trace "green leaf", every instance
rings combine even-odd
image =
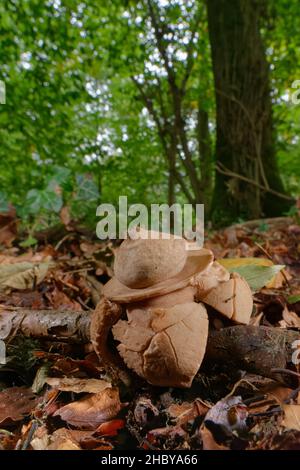
[[[8,199],[7,201],[6,195],[2,192],[0,190],[0,213],[7,213],[9,210]]]
[[[58,213],[63,205],[63,201],[61,195],[52,190],[48,189],[43,191],[35,189],[33,189],[28,192],[26,199],[26,203],[29,209],[32,214],[37,214],[41,210]]]
[[[61,185],[65,183],[69,180],[71,176],[71,172],[70,169],[56,165],[52,168],[51,173],[51,180],[49,181],[54,180],[57,184]]]
[[[300,294],[296,295],[293,295],[288,297],[287,300],[289,304],[293,304],[299,302],[300,302]]]
[[[78,187],[75,198],[78,200],[85,200],[90,201],[97,200],[99,196],[99,192],[97,186],[93,180],[93,179],[89,178],[84,175],[77,175],[76,179],[78,186]]]
[[[257,291],[263,287],[280,271],[286,266],[282,265],[264,266],[249,265],[244,266],[229,268],[227,269],[231,272],[235,272],[239,274],[246,279],[252,290]]]
[[[30,235],[28,238],[19,244],[21,247],[26,248],[37,244],[38,240],[32,236]]]

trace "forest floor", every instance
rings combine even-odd
[[[44,322],[30,319],[24,328],[24,319],[31,311],[68,311],[67,316],[76,311],[88,316],[99,300],[102,286],[111,276],[114,245],[92,240],[89,236],[70,229],[58,237],[50,233],[40,234],[37,246],[31,248],[18,239],[16,222],[13,215],[0,216],[0,338],[6,342],[7,363],[0,366],[0,449],[79,449],[208,449],[261,449],[300,449],[300,382],[299,365],[290,365],[274,380],[255,372],[232,367],[220,364],[207,370],[200,369],[191,388],[186,390],[154,387],[132,375],[131,385],[112,383],[83,334],[82,341],[74,341],[73,331],[59,331],[59,326],[47,337],[51,327],[46,313]],[[254,292],[255,308],[251,324],[259,328],[263,326],[299,332],[300,326],[300,225],[298,219],[278,218],[267,220],[253,221],[206,234],[206,246],[214,252],[216,258],[267,258],[277,265],[285,265],[285,272]],[[220,319],[212,326],[217,329],[227,326]]]

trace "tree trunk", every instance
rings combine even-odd
[[[239,180],[238,175],[243,175],[258,185],[283,193],[283,188],[275,158],[274,135],[272,124],[272,113],[269,83],[269,66],[267,62],[260,32],[260,20],[263,13],[264,1],[252,0],[207,0],[208,19],[216,95],[217,123],[216,161],[222,164],[223,173],[217,172],[212,207],[213,221],[222,220],[227,222],[238,217],[255,218],[280,214],[289,207],[290,203],[283,199],[262,189],[254,184]],[[236,174],[236,176],[223,174],[228,170]]]
[[[201,103],[199,102],[197,122],[198,142],[198,148],[200,160],[200,165],[201,179],[203,195],[203,201],[205,205],[205,216],[209,215],[210,211],[210,206],[212,190],[213,178],[213,164],[211,144],[210,134],[209,127],[209,117],[207,111],[201,108]]]

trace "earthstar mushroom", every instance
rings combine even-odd
[[[253,303],[251,291],[245,280],[237,275],[230,275],[228,271],[213,259],[213,253],[209,250],[192,245],[182,238],[170,236],[169,240],[157,237],[153,240],[153,231],[147,239],[143,230],[143,238],[124,240],[115,256],[114,277],[104,286],[102,299],[95,309],[91,324],[91,338],[95,350],[102,361],[114,370],[122,370],[120,357],[126,365],[151,384],[161,386],[190,387],[193,379],[201,365],[205,352],[209,325],[207,312],[204,304],[209,305],[235,322],[248,323],[251,315]],[[118,344],[117,348],[119,355],[112,353],[107,346],[107,341],[110,330]]]

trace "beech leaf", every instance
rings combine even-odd
[[[111,387],[111,383],[105,380],[93,379],[67,378],[58,378],[48,377],[45,382],[52,387],[57,389],[61,391],[79,393],[99,393],[103,390]]]
[[[26,289],[31,289],[42,282],[46,275],[49,267],[49,263],[47,262],[36,264],[29,262],[19,262],[21,263],[7,264],[0,264],[0,290],[9,287],[15,289],[21,290]]]
[[[247,281],[253,291],[259,290],[265,286],[270,287],[275,287],[273,281],[275,277],[285,266],[283,265],[274,265],[272,261],[258,258],[238,258],[234,259],[222,259],[217,261],[224,266],[230,272],[235,272],[241,275]]]
[[[106,388],[101,392],[84,398],[78,401],[76,401],[64,406],[55,412],[53,416],[60,416],[61,419],[76,427],[87,429],[96,429],[100,424],[113,418],[118,414],[124,405],[121,404],[119,396],[119,390],[116,388]]]
[[[300,431],[300,405],[292,404],[284,404],[283,406],[284,414],[284,418],[282,423],[284,427],[291,429],[294,429]]]
[[[33,394],[32,390],[30,388],[22,387],[11,387],[13,388],[8,388],[0,392],[0,425],[2,426],[11,425],[15,422],[23,420],[25,416],[30,414],[40,400],[40,398]]]
[[[216,260],[230,272],[236,272],[245,278],[253,290],[259,290],[263,287],[272,288],[277,288],[281,287],[284,281],[284,277],[280,271],[286,266],[282,265],[275,265],[270,259],[249,257],[250,258],[227,258]]]

